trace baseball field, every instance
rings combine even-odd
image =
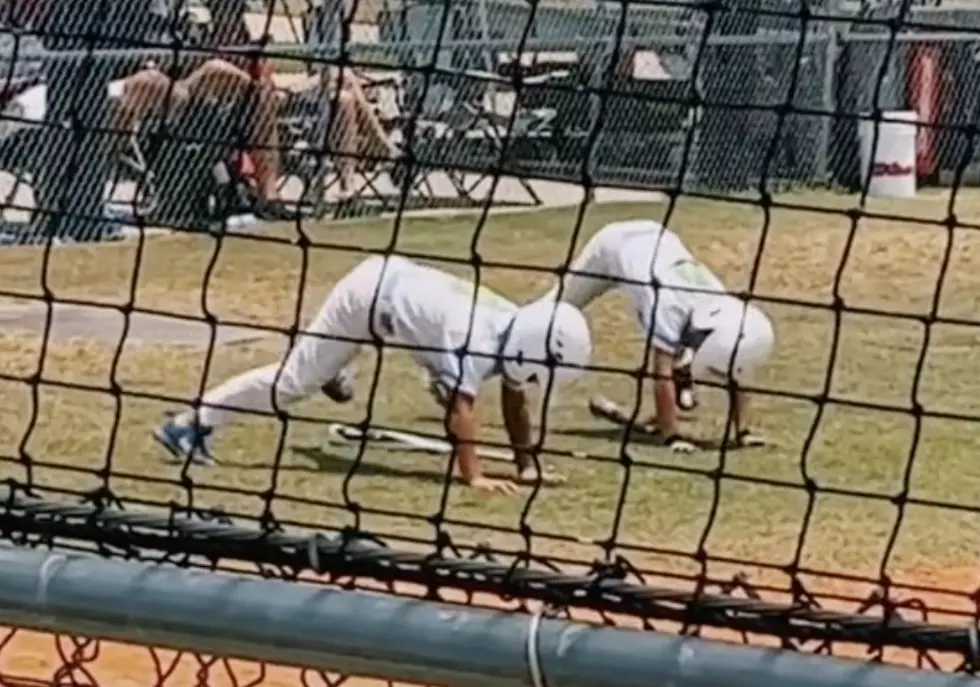
[[[607,541],[642,570],[746,569],[765,579],[765,566],[794,566],[831,575],[868,576],[970,589],[975,583],[966,567],[980,552],[980,425],[972,419],[980,410],[973,388],[980,328],[970,324],[980,300],[980,236],[970,228],[946,229],[949,194],[924,192],[915,201],[868,203],[868,216],[852,222],[856,197],[827,193],[780,196],[779,203],[800,209],[763,208],[757,203],[686,199],[668,204],[603,205],[520,214],[334,223],[273,227],[249,236],[172,235],[111,245],[6,249],[0,253],[0,288],[7,303],[3,309],[0,444],[3,477],[31,483],[42,492],[90,490],[106,486],[133,509],[171,502],[218,508],[238,519],[270,513],[283,524],[334,528],[352,524],[392,542],[431,541],[442,530],[456,543],[519,551],[528,545],[519,530],[525,524],[534,554],[588,562],[602,556]],[[474,254],[484,263],[480,280],[519,302],[545,292],[554,275],[528,267],[557,268],[605,222],[632,217],[663,219],[670,208],[668,224],[735,291],[751,289],[776,324],[777,350],[758,383],[756,427],[775,443],[767,448],[677,456],[635,436],[624,462],[621,431],[590,416],[586,400],[599,393],[628,406],[634,400],[642,348],[633,314],[621,295],[603,299],[587,312],[596,339],[595,365],[623,370],[592,373],[555,398],[547,424],[545,451],[577,453],[542,458],[569,479],[566,484],[512,497],[476,493],[446,479],[445,457],[369,448],[357,462],[355,446],[328,446],[324,422],[361,422],[438,435],[443,419],[406,354],[385,353],[376,393],[369,394],[377,356],[369,350],[361,358],[356,402],[342,407],[318,396],[290,410],[303,419],[246,418],[220,435],[214,449],[221,465],[210,469],[169,466],[149,434],[162,415],[234,373],[278,359],[289,344],[284,331],[304,324],[337,279],[370,252],[394,249],[472,278]],[[722,392],[706,388],[690,433],[711,442],[721,436],[726,401]],[[126,307],[258,328],[249,332],[220,325],[213,348],[205,325],[134,314],[125,338],[120,325]],[[486,440],[504,440],[495,387],[489,385],[477,403]],[[965,222],[980,210],[980,196],[964,190],[956,196],[954,212]],[[49,335],[43,337],[43,299],[58,303]],[[647,379],[643,413],[653,407]],[[489,462],[491,472],[510,467]]]

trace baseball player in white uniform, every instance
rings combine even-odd
[[[460,472],[465,483],[481,490],[510,492],[517,489],[514,481],[484,477],[476,451],[475,400],[483,380],[499,375],[502,380],[502,407],[505,424],[514,450],[518,483],[533,483],[542,478],[531,451],[531,428],[524,387],[533,382],[548,388],[577,376],[589,362],[593,345],[583,313],[570,304],[537,302],[522,308],[487,289],[476,289],[473,284],[447,273],[398,257],[371,257],[360,264],[337,283],[306,331],[301,334],[283,361],[248,371],[206,392],[199,408],[170,416],[154,432],[154,437],[174,458],[207,465],[215,463],[206,442],[215,429],[229,421],[236,409],[270,414],[312,394],[347,370],[362,346],[375,344],[407,350],[417,363],[449,392],[448,429],[456,441]]]
[[[760,309],[728,294],[723,284],[710,270],[695,259],[676,234],[654,221],[638,220],[608,224],[592,237],[563,278],[563,289],[555,286],[542,300],[560,299],[581,309],[612,289],[621,289],[630,295],[642,330],[650,337],[655,393],[656,418],[649,423],[675,452],[693,452],[696,444],[681,435],[678,424],[680,400],[675,383],[678,372],[689,368],[693,380],[746,383],[769,358],[775,341],[771,322]],[[748,397],[734,385],[732,413],[736,440],[742,445],[759,445],[765,442],[748,427]]]

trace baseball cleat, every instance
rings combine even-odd
[[[193,425],[177,425],[172,417],[168,419],[153,431],[153,437],[170,455],[174,462],[182,463],[187,460],[194,464],[207,467],[214,466],[216,462],[207,445],[208,438],[212,432],[212,428],[204,428]]]

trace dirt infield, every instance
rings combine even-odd
[[[181,687],[195,685],[214,687],[241,687],[245,685],[262,685],[266,687],[334,687],[341,684],[351,687],[397,687],[402,684],[357,677],[323,676],[315,672],[272,665],[183,654],[168,650],[104,642],[76,642],[68,638],[24,631],[0,630],[0,636],[7,638],[0,656],[0,683],[6,687],[27,687],[35,685],[67,685],[111,687]]]

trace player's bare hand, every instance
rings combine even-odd
[[[468,486],[477,490],[494,493],[511,494],[516,494],[518,491],[518,486],[513,481],[481,476],[470,482]]]
[[[564,476],[556,472],[549,470],[545,470],[540,473],[536,467],[530,466],[520,471],[516,481],[520,484],[533,486],[539,483],[544,486],[555,486],[563,484],[566,480]]]
[[[736,446],[744,448],[761,447],[770,445],[769,440],[765,437],[755,433],[750,430],[743,430],[736,438]]]
[[[696,452],[699,450],[697,446],[692,440],[678,436],[668,438],[665,442],[666,446],[674,453],[681,454],[691,454]]]

